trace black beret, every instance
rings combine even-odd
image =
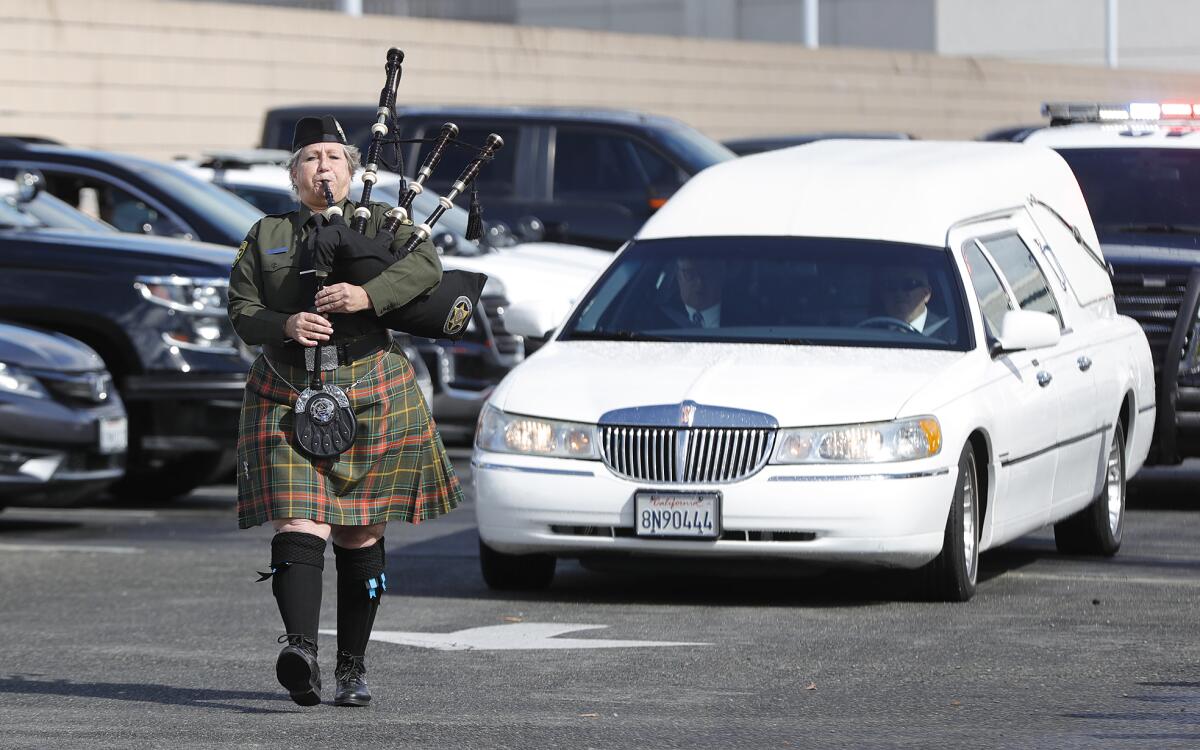
[[[331,114],[319,117],[312,116],[300,118],[295,125],[292,147],[293,152],[297,151],[304,147],[315,143],[324,142],[347,144],[345,135],[340,125]]]

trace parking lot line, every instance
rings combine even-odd
[[[134,547],[85,545],[21,544],[0,543],[0,552],[42,552],[57,553],[62,552],[83,553],[141,554],[144,550]]]
[[[1200,587],[1200,580],[1188,578],[1104,576],[1086,575],[1073,575],[1014,571],[1005,573],[1003,578],[1017,578],[1037,580],[1064,581],[1072,581],[1092,583],[1119,584],[1137,584]]]

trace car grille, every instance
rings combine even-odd
[[[776,430],[755,428],[697,428],[620,426],[601,426],[601,455],[606,466],[615,473],[626,478],[649,483],[725,483],[741,480],[756,473],[769,459]]]
[[[1145,332],[1149,343],[1156,372],[1160,372],[1187,287],[1187,274],[1152,274],[1134,273],[1121,269],[1114,276],[1114,290],[1116,307],[1119,313],[1137,320]],[[1153,283],[1148,284],[1146,279],[1154,279]]]

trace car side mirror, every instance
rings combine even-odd
[[[17,200],[21,203],[28,203],[36,199],[44,188],[45,182],[41,173],[35,170],[24,171],[17,175],[15,179]]]
[[[559,302],[540,299],[515,303],[509,306],[505,312],[503,322],[505,329],[510,333],[528,338],[543,339],[549,336],[562,322],[569,311],[569,305]]]
[[[1001,322],[999,336],[992,346],[993,357],[1005,353],[1049,347],[1058,343],[1061,337],[1060,327],[1057,318],[1047,313],[1023,310],[1010,310],[1005,313]]]

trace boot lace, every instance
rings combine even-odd
[[[316,641],[302,634],[283,634],[277,640],[278,643],[287,643],[292,646],[295,646],[308,651],[315,655],[317,652],[317,645]]]
[[[338,653],[338,658],[335,674],[336,679],[343,682],[348,682],[361,680],[364,676],[366,672],[365,663],[365,657],[352,655],[343,651]]]

